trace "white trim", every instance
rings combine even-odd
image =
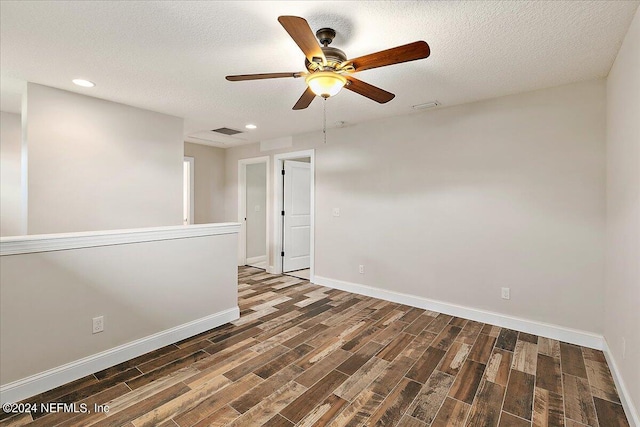
[[[605,338],[603,351],[609,368],[612,374],[614,381],[617,390],[628,421],[629,421],[631,427],[640,427],[640,418],[637,410],[635,407],[622,376],[619,371],[612,353]]]
[[[28,150],[28,128],[27,124],[28,110],[28,101],[27,97],[28,93],[28,84],[25,82],[23,87],[21,109],[21,153],[20,174],[21,178],[20,185],[21,200],[20,201],[20,231],[21,235],[27,235],[28,231],[28,189],[29,191],[28,182],[29,161]]]
[[[0,386],[0,403],[16,402],[43,392],[139,356],[230,322],[240,317],[238,306],[213,314],[158,333],[110,349],[43,372]]]
[[[283,167],[284,160],[310,157],[311,180],[310,187],[310,210],[311,214],[310,221],[310,281],[314,283],[315,267],[315,258],[314,254],[315,242],[315,149],[284,153],[274,155],[274,167],[273,171],[274,181],[274,185],[272,211],[274,236],[274,265],[270,267],[272,274],[281,274],[283,270],[281,253],[282,251],[282,225],[280,219],[280,214],[283,198],[283,191],[278,179],[281,175],[281,171]]]
[[[601,335],[593,333],[552,324],[536,321],[468,307],[378,288],[319,276],[315,276],[313,283],[324,286],[384,300],[438,312],[520,331],[587,347],[602,350],[604,339]]]
[[[269,255],[270,244],[269,239],[269,217],[271,210],[269,204],[269,199],[268,194],[271,183],[271,178],[269,173],[270,163],[270,156],[262,156],[258,157],[238,160],[238,223],[241,225],[239,233],[238,246],[238,266],[243,266],[248,264],[246,257],[246,168],[248,164],[266,163],[266,187],[267,191],[266,222],[265,230],[266,234],[266,248],[265,248],[267,259]]]
[[[0,239],[0,256],[85,248],[156,241],[238,233],[241,224],[235,223],[217,223],[209,224],[144,228],[132,229],[84,232],[4,237]]]
[[[195,157],[184,156],[183,159],[184,162],[189,162],[189,196],[189,208],[188,223],[189,225],[194,224],[195,220]]]

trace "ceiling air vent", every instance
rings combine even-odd
[[[421,104],[415,105],[412,106],[412,108],[416,110],[432,108],[436,107],[441,105],[440,102],[436,101],[433,101]]]
[[[241,133],[243,132],[238,130],[232,129],[231,128],[221,127],[223,128],[213,129],[212,132],[216,132],[222,134],[231,136],[234,135]]]

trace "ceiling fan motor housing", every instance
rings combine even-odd
[[[336,47],[321,47],[324,54],[327,62],[323,69],[329,68],[334,70],[338,69],[341,64],[347,60],[346,54],[341,50]],[[322,67],[322,63],[311,62],[305,59],[305,65],[308,70],[314,72]]]
[[[329,47],[336,35],[336,31],[331,28],[321,28],[316,32],[316,36],[321,44],[321,48],[326,59],[326,64],[323,66],[321,58],[319,58],[317,62],[315,57],[313,61],[305,60],[305,67],[311,72],[313,72],[321,69],[326,70],[337,70],[341,64],[347,60],[346,54],[341,50],[333,47]]]

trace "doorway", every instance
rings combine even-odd
[[[267,187],[266,182],[267,168],[265,162],[246,165],[246,214],[245,218],[246,228],[246,265],[264,269],[266,270],[267,263],[266,252],[266,215]]]
[[[283,237],[283,248],[282,253],[283,273],[308,279],[310,267],[310,157],[298,159],[284,160],[283,173],[283,213],[282,217]]]
[[[274,156],[275,177],[279,178],[275,187],[275,192],[274,204],[277,215],[274,224],[276,248],[275,267],[275,272],[283,273],[313,281],[314,273],[314,185],[314,149],[298,152],[288,153]]]
[[[239,190],[238,195],[238,219],[241,225],[238,248],[238,266],[247,265],[267,270],[269,258],[268,237],[268,218],[269,213],[267,192],[269,187],[269,157],[260,157],[256,158],[239,160],[238,171]]]

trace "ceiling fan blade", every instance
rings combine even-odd
[[[302,95],[296,103],[293,108],[293,110],[299,110],[307,108],[316,96],[311,90],[308,86]]]
[[[309,62],[326,64],[326,58],[318,42],[307,21],[301,17],[291,16],[281,16],[277,19],[284,28],[300,48],[305,55]]]
[[[305,73],[298,72],[292,73],[288,72],[286,73],[268,73],[256,74],[236,75],[232,75],[224,77],[229,81],[234,81],[257,80],[262,79],[285,78],[294,77],[294,78],[302,76]]]
[[[422,41],[415,42],[374,53],[353,59],[347,61],[344,65],[353,65],[355,72],[357,72],[369,69],[391,65],[426,58],[430,55],[430,49],[427,43]]]
[[[345,87],[346,89],[350,90],[375,101],[382,104],[391,101],[395,96],[394,94],[372,85],[364,82],[346,74],[345,76],[349,82]]]

